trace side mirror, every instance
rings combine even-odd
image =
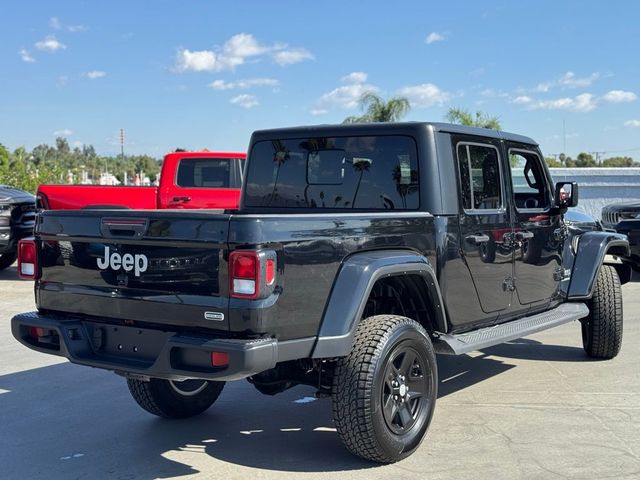
[[[560,182],[556,183],[555,190],[555,203],[557,207],[562,208],[575,207],[578,203],[578,186],[577,182]]]

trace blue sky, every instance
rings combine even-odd
[[[54,142],[56,135],[67,136],[71,144],[93,144],[100,154],[118,153],[118,129],[126,129],[126,153],[160,155],[177,147],[219,150],[245,150],[253,129],[338,122],[358,112],[357,97],[367,89],[385,96],[407,95],[414,106],[406,119],[441,121],[450,106],[479,110],[499,117],[505,130],[532,136],[548,155],[562,152],[565,124],[567,153],[574,156],[581,150],[640,157],[640,2],[538,1],[523,2],[331,1],[142,1],[107,1],[14,2],[4,5],[0,44],[0,142],[11,148]]]

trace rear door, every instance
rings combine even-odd
[[[553,209],[552,184],[540,152],[536,146],[509,142],[505,143],[510,166],[511,189],[513,197],[515,264],[515,272],[517,297],[520,305],[532,307],[546,305],[558,290],[563,273],[561,255],[565,236],[562,218],[558,211]]]
[[[199,156],[192,158],[183,158],[178,161],[173,182],[167,182],[161,189],[161,204],[167,208],[202,209],[233,209],[238,207],[243,171],[243,162],[240,158],[208,157]]]
[[[482,310],[487,314],[487,319],[495,319],[499,313],[509,308],[512,300],[513,282],[513,252],[509,241],[512,230],[511,214],[506,201],[506,183],[501,152],[501,146],[498,140],[489,138],[457,135],[452,137],[459,175],[461,198],[460,224],[462,253],[472,276]]]

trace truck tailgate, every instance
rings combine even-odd
[[[228,330],[226,268],[221,269],[227,244],[229,216],[215,211],[160,211],[87,210],[83,211],[47,211],[40,216],[36,229],[36,236],[41,246],[39,259],[41,271],[36,300],[39,309],[95,316],[130,322],[140,322]]]

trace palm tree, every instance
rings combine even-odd
[[[380,122],[394,122],[398,121],[407,114],[411,107],[408,99],[404,97],[394,97],[386,101],[371,91],[364,92],[359,100],[360,107],[365,113],[361,116],[351,116],[344,119],[343,123],[357,123]]]
[[[501,130],[501,125],[498,117],[492,117],[480,111],[475,111],[475,118],[472,113],[465,109],[461,108],[450,108],[447,113],[445,118],[450,122],[468,126],[472,126],[496,130]]]

